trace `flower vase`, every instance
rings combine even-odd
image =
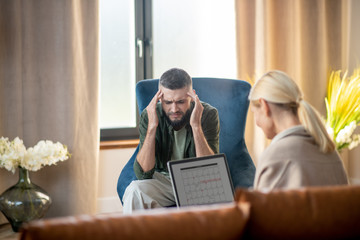
[[[51,199],[45,191],[35,184],[31,183],[28,170],[23,168],[19,167],[19,181],[13,186],[8,189],[0,195],[0,209],[10,223],[12,227],[13,231],[18,232],[22,224],[29,221],[42,218],[48,209],[51,203]]]

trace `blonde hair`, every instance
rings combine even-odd
[[[320,150],[325,153],[332,152],[335,150],[335,145],[329,136],[318,112],[307,102],[303,98],[303,94],[295,82],[285,73],[277,70],[268,72],[264,75],[255,83],[250,92],[249,97],[249,101],[256,102],[261,98],[267,101],[291,110],[298,116],[301,123],[314,139]]]

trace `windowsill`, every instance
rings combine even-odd
[[[124,140],[106,141],[101,141],[100,144],[100,150],[118,149],[129,148],[135,148],[137,147],[139,143],[139,139],[127,139],[129,140]]]

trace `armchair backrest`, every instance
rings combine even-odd
[[[214,78],[193,78],[193,87],[201,100],[217,108],[220,120],[220,152],[226,155],[234,187],[252,187],[255,174],[255,167],[246,147],[244,136],[247,112],[249,106],[248,95],[251,87],[249,83],[241,80]],[[146,108],[158,89],[158,79],[152,79],[138,82],[136,90],[137,101],[140,113]],[[129,175],[133,174],[132,165],[137,153],[138,148],[131,160],[133,162],[127,164],[130,166],[125,166],[120,176],[118,184],[118,192],[121,200],[126,187],[132,180],[124,183],[125,177],[129,178]],[[127,172],[132,170],[132,173]],[[131,164],[131,170],[126,168],[130,168]]]

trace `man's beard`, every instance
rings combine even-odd
[[[164,112],[166,119],[175,130],[179,130],[180,129],[188,123],[189,123],[191,114],[191,110],[189,109],[188,109],[180,120],[177,120],[173,121],[169,118],[168,114]]]

